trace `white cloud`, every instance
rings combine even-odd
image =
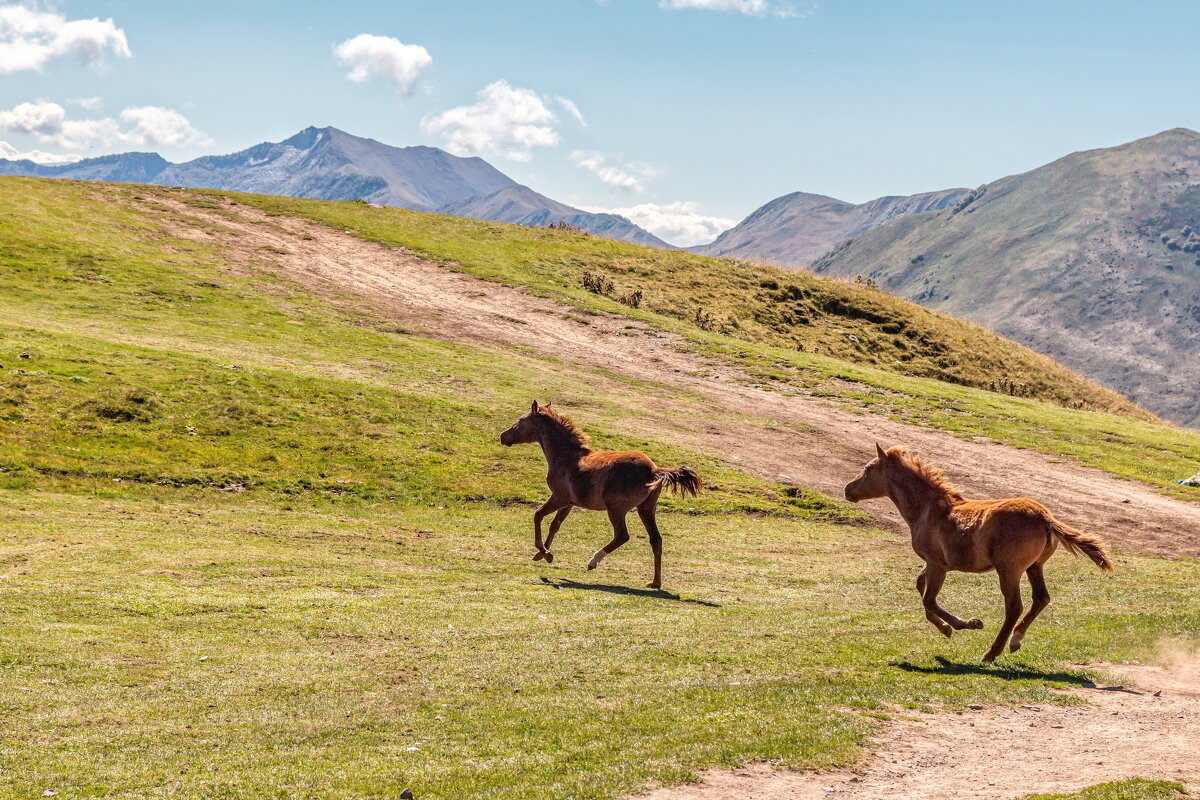
[[[660,7],[669,10],[687,10],[692,9],[739,13],[748,16],[762,17],[769,15],[779,17],[809,17],[816,9],[816,3],[805,3],[799,7],[795,3],[788,0],[777,2],[770,0],[660,0]]]
[[[98,147],[106,147],[118,144],[141,147],[175,147],[194,144],[207,144],[212,141],[194,127],[184,116],[171,109],[156,106],[128,107],[121,112],[118,119],[110,118],[75,120],[67,119],[65,109],[57,103],[41,100],[31,103],[22,103],[9,110],[0,111],[0,130],[34,136],[41,142],[69,150]]]
[[[70,104],[78,106],[88,110],[98,110],[102,104],[102,98],[97,95],[92,97],[84,97],[74,98],[68,101]]]
[[[72,163],[82,160],[83,156],[76,154],[54,154],[38,150],[26,151],[21,151],[7,142],[0,141],[0,158],[16,161],[21,160],[27,160],[46,165]]]
[[[512,86],[506,80],[498,80],[478,92],[478,101],[473,105],[457,107],[424,118],[421,124],[423,131],[441,136],[448,150],[459,155],[501,154],[515,161],[530,161],[533,148],[558,146],[560,139],[555,127],[558,121],[541,96],[531,90]]]
[[[21,103],[10,110],[0,111],[0,129],[11,132],[36,135],[40,139],[47,141],[61,134],[65,118],[65,110],[58,104],[39,100],[34,103]]]
[[[38,11],[19,5],[2,5],[0,9],[0,75],[31,70],[40,70],[49,62],[57,58],[73,56],[86,64],[96,64],[101,62],[106,51],[123,58],[132,56],[124,31],[116,26],[112,19],[102,20],[98,18],[69,20],[58,14]]]
[[[355,82],[364,82],[373,77],[380,77],[395,82],[399,96],[406,97],[411,95],[417,84],[423,71],[432,64],[432,57],[423,46],[406,44],[393,37],[362,33],[335,46],[334,53],[344,65],[351,68],[346,78]]]
[[[569,99],[556,94],[555,99],[582,127],[587,127],[586,121],[582,113],[575,103]]]
[[[660,170],[652,165],[641,162],[626,162],[618,165],[609,162],[610,156],[603,153],[591,151],[574,151],[570,157],[572,163],[595,174],[604,183],[613,188],[630,192],[644,192],[643,180],[661,174]]]
[[[699,212],[699,203],[684,201],[665,204],[647,203],[625,208],[610,208],[580,207],[592,213],[611,213],[623,216],[669,243],[685,247],[709,243],[721,233],[736,225],[736,220],[704,215]]]
[[[164,147],[176,147],[195,144],[210,144],[212,140],[193,127],[186,117],[172,109],[155,106],[127,107],[119,114],[121,122],[134,125],[132,129],[120,133],[120,141],[141,146]]]

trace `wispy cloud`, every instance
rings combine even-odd
[[[816,11],[817,2],[791,2],[787,0],[660,0],[660,7],[669,10],[706,10],[737,13],[747,16],[761,17],[772,16],[783,18],[811,16]]]
[[[570,157],[571,163],[593,173],[606,185],[619,190],[630,192],[642,192],[645,188],[643,180],[662,174],[662,170],[650,164],[642,162],[633,162],[613,163],[611,155],[594,151],[574,151]]]
[[[478,92],[476,104],[454,108],[423,118],[421,125],[425,132],[441,136],[448,150],[459,155],[499,154],[515,161],[529,161],[535,148],[556,147],[561,140],[555,126],[559,121],[548,106],[546,99],[529,89],[511,86],[506,80],[497,80]]]
[[[362,83],[375,76],[395,83],[397,92],[402,98],[411,95],[419,82],[422,72],[432,64],[432,57],[425,48],[419,45],[406,44],[395,38],[363,33],[342,42],[334,47],[334,53],[342,64],[350,68],[346,76],[348,80]]]
[[[586,121],[582,113],[575,103],[569,99],[560,95],[556,95],[555,100],[583,127],[587,127]]]
[[[108,117],[96,119],[68,119],[65,109],[57,103],[40,100],[20,104],[11,109],[0,111],[0,131],[34,136],[40,142],[68,150],[103,147],[119,144],[141,147],[172,147],[196,144],[209,144],[211,140],[193,127],[186,117],[172,109],[155,106],[127,107],[116,118]]]
[[[667,242],[684,247],[708,243],[715,239],[718,235],[736,224],[736,220],[700,214],[698,202],[679,201],[666,204],[646,203],[623,208],[580,207],[587,211],[595,213],[611,213],[623,216]]]
[[[73,57],[88,65],[102,64],[104,54],[109,53],[122,58],[128,58],[132,56],[124,31],[116,26],[112,19],[102,20],[98,18],[70,20],[59,14],[39,11],[20,5],[0,5],[0,75],[32,70],[39,71],[52,61],[64,57]]]

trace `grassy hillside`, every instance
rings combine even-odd
[[[765,759],[807,767],[849,763],[876,722],[901,708],[930,710],[981,702],[1060,702],[1050,689],[1078,684],[1091,674],[1060,662],[1143,657],[1160,640],[1200,628],[1199,572],[1195,562],[1123,555],[1117,575],[1103,578],[1086,564],[1059,557],[1048,570],[1055,601],[1019,653],[994,670],[975,666],[989,632],[943,640],[917,613],[908,542],[863,527],[857,510],[831,498],[759,480],[714,456],[677,445],[674,430],[723,420],[668,383],[642,384],[602,370],[586,373],[511,347],[455,344],[402,332],[396,321],[331,305],[266,271],[246,276],[227,271],[222,249],[173,237],[170,210],[125,202],[132,189],[44,181],[0,180],[0,731],[0,797],[58,796],[395,797],[408,785],[422,798],[616,798],[651,781],[682,781],[705,767]],[[671,501],[664,510],[667,592],[642,591],[650,556],[640,535],[592,574],[581,565],[609,533],[602,515],[576,514],[561,533],[555,565],[530,562],[530,508],[544,495],[542,458],[535,448],[503,449],[495,439],[532,396],[559,396],[602,446],[637,446],[664,463],[690,462],[714,484],[699,500]],[[1076,423],[1168,431],[1143,420],[1090,413],[847,365],[845,374],[911,383],[906,415],[944,387],[968,404],[995,402],[989,425],[1029,408]],[[694,344],[765,369],[785,351],[807,364],[773,367],[846,392],[830,400],[858,402],[830,359],[695,330]],[[963,577],[948,584],[945,603],[996,624],[1000,608],[991,583]],[[1132,465],[1150,452],[1146,441],[1109,443],[1108,458]],[[611,303],[574,287],[577,302]],[[1037,414],[1012,425],[1038,427]]]
[[[1175,480],[1195,472],[1200,434],[1162,425],[1121,397],[1087,381],[1043,357],[972,326],[865,287],[764,267],[628,245],[565,232],[505,225],[361,205],[238,194],[238,200],[277,214],[301,215],[369,239],[415,251],[477,277],[516,285],[590,309],[623,313],[681,335],[697,351],[745,370],[753,381],[808,393],[856,410],[877,413],[969,437],[983,437],[1069,459],[1125,477],[1146,481],[1185,497],[1195,498],[1194,490],[1180,489]],[[764,294],[778,293],[759,284],[779,279],[821,298],[819,304],[845,313],[809,311],[808,323],[782,323],[779,331],[753,317],[770,318],[779,307],[757,302]],[[583,272],[612,277],[614,296],[642,287],[645,297],[637,310],[582,288]],[[943,364],[957,364],[949,382],[906,375],[916,361],[939,373]],[[741,320],[720,330],[696,326],[697,307],[710,317]],[[881,361],[891,346],[912,358],[883,364],[850,362],[848,352],[865,361]],[[889,324],[870,321],[892,312],[904,322],[901,334],[886,334]],[[220,208],[216,193],[180,195],[194,203]],[[971,387],[971,374],[1000,391]],[[712,312],[716,309],[740,309],[747,317]],[[692,305],[700,297],[710,306]],[[812,337],[796,345],[794,338]]]
[[[828,254],[812,267],[820,274],[845,277],[870,276],[891,292],[975,322],[1043,352],[1178,423],[1196,425],[1200,420],[1195,398],[1200,372],[1195,354],[1200,346],[1200,133],[1179,129],[1117,147],[1073,154],[1038,169],[988,184],[951,209],[905,218],[865,234]]]
[[[908,376],[923,377],[1019,396],[1042,399],[1071,407],[1147,416],[1122,397],[1089,382],[1044,357],[974,326],[862,286],[741,261],[708,259],[680,251],[666,251],[551,230],[513,226],[390,209],[372,209],[364,205],[245,195],[239,199],[275,213],[301,214],[385,243],[403,246],[454,264],[482,278],[521,285],[605,310],[623,310],[618,300],[639,289],[642,293],[640,308],[740,340],[827,356]],[[611,283],[606,299],[584,289],[584,272]]]

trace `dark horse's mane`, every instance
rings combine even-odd
[[[962,503],[965,499],[959,489],[947,478],[942,470],[924,462],[912,455],[908,454],[905,448],[897,446],[888,449],[888,455],[897,457],[899,461],[913,476],[918,478],[934,489],[944,494],[951,504]]]
[[[556,423],[556,428],[566,443],[581,449],[589,449],[590,441],[586,433],[570,418],[547,405],[538,408],[538,414]]]

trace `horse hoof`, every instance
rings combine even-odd
[[[597,565],[593,562],[589,562],[587,565],[587,570],[590,571],[596,569]]]
[[[543,555],[544,559],[547,563],[553,563],[554,559],[553,554],[549,551],[544,551]]]
[[[982,662],[985,664],[991,664],[996,660],[996,655],[989,653],[982,658]]]
[[[544,559],[549,560],[548,554],[544,551],[538,551],[532,558],[533,561],[539,561]]]
[[[968,629],[977,630],[982,630],[984,627],[983,622],[979,619],[975,618],[968,621],[965,627]]]
[[[953,629],[948,626],[944,628],[940,629],[943,634],[947,639],[951,638],[953,633]]]
[[[646,584],[646,588],[653,589],[661,589],[661,582],[655,582],[651,582]]]

